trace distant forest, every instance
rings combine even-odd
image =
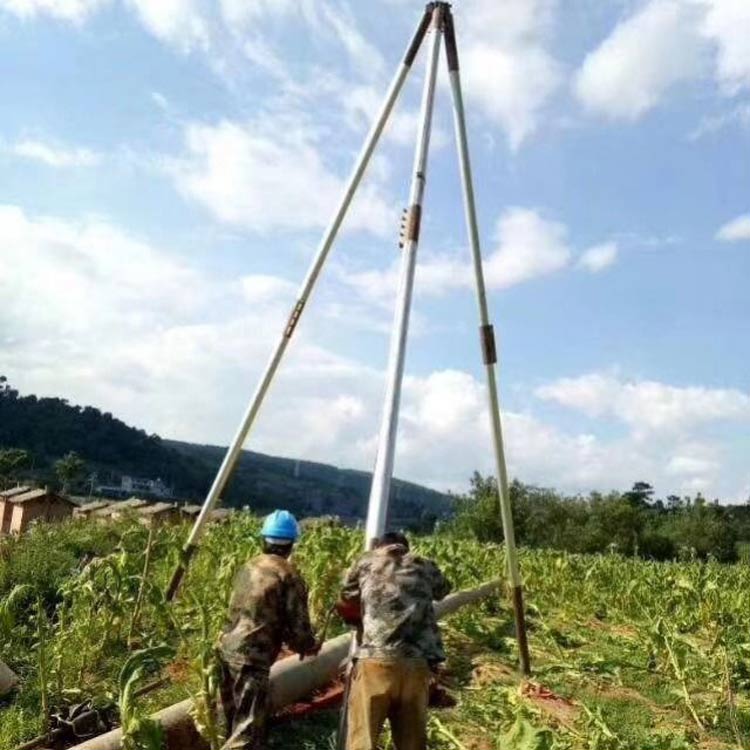
[[[750,562],[750,502],[740,505],[721,505],[718,500],[708,501],[701,495],[682,497],[674,495],[658,498],[650,484],[638,480],[629,491],[568,496],[551,489],[535,487],[514,480],[510,487],[518,544],[525,546],[561,550],[576,553],[613,552],[659,560],[699,558],[733,562],[740,558]],[[499,516],[497,487],[494,478],[474,474],[468,495],[458,500],[454,528],[485,541],[502,541],[503,533]]]
[[[212,481],[225,452],[225,448],[167,440],[127,425],[109,413],[90,406],[76,406],[61,398],[40,398],[34,395],[22,395],[0,375],[0,485],[27,479],[68,490],[73,494],[87,494],[93,484],[118,484],[122,475],[161,480],[171,487],[180,500],[202,501]],[[235,507],[249,505],[258,512],[284,507],[303,515],[333,514],[348,518],[362,518],[365,514],[371,474],[313,462],[274,457],[244,450],[226,491],[223,504]],[[448,515],[453,507],[452,499],[440,492],[396,479],[393,483],[393,521],[414,528],[430,528],[436,519]]]

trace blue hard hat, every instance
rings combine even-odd
[[[265,518],[261,531],[261,535],[267,539],[294,542],[300,537],[300,531],[298,523],[295,517],[289,512],[285,510],[276,510]]]

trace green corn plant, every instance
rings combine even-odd
[[[214,653],[213,624],[210,609],[205,602],[195,597],[191,597],[200,616],[199,652],[197,657],[194,661],[194,667],[199,677],[199,692],[193,695],[193,707],[192,714],[198,731],[208,743],[211,750],[219,750],[224,741],[217,715],[220,677],[218,664]]]
[[[664,650],[667,656],[667,662],[678,684],[679,692],[692,718],[700,730],[705,730],[704,724],[698,713],[690,692],[687,673],[688,651],[684,640],[676,638],[673,632],[663,619],[659,618],[654,626],[653,633],[655,640]]]
[[[17,624],[17,613],[23,601],[33,590],[31,585],[27,584],[20,584],[15,586],[5,598],[0,603],[0,642],[10,641]]]
[[[149,585],[149,575],[151,563],[151,556],[154,540],[154,526],[150,527],[144,555],[144,562],[135,602],[133,609],[127,639],[128,646],[132,644],[136,628],[139,620],[147,586]]]
[[[36,617],[37,663],[38,682],[44,730],[48,732],[50,711],[49,700],[49,675],[50,671],[49,648],[49,623],[41,597],[37,598]]]
[[[174,650],[166,645],[160,645],[134,652],[127,660],[120,671],[118,682],[119,686],[119,707],[124,750],[162,750],[164,737],[162,727],[152,719],[142,716],[137,707],[135,695],[139,683],[147,674],[155,672],[168,660],[174,656]]]

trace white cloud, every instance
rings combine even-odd
[[[541,277],[553,274],[569,266],[573,255],[567,240],[568,230],[564,224],[544,217],[535,209],[512,207],[505,210],[497,220],[493,246],[485,255],[483,263],[486,287],[491,290],[500,290]],[[417,293],[438,296],[457,289],[473,289],[475,283],[473,271],[468,254],[428,254],[419,255],[415,282]],[[373,302],[390,306],[397,286],[400,272],[398,261],[386,268],[354,272],[339,271],[341,279],[356,289],[358,293]],[[598,251],[586,263],[603,265],[612,262],[609,243],[592,249]]]
[[[61,20],[78,24],[84,22],[87,18],[109,2],[111,0],[0,0],[0,10],[4,10],[24,19],[33,19],[39,16],[49,16]]]
[[[122,4],[134,13],[144,28],[159,40],[176,47],[185,53],[197,48],[207,50],[210,44],[210,26],[214,22],[211,0],[122,0]],[[45,16],[81,25],[102,8],[113,4],[113,0],[0,0],[0,8],[9,11],[22,18],[33,18]]]
[[[714,473],[719,467],[716,461],[698,456],[675,455],[669,462],[666,468],[666,472],[671,475],[682,476],[701,475],[709,473]]]
[[[579,259],[578,265],[593,273],[597,273],[605,269],[615,263],[618,255],[618,247],[616,242],[611,241],[594,246],[586,250]]]
[[[463,86],[469,102],[478,105],[489,119],[504,129],[511,147],[515,149],[537,129],[544,108],[563,80],[562,65],[545,49],[545,36],[554,16],[557,5],[556,0],[512,0],[502,3],[491,0],[468,0],[462,6],[457,21]],[[466,30],[462,33],[461,23],[465,18]]]
[[[453,370],[446,370],[432,373],[428,377],[416,378],[412,377],[406,387],[411,397],[410,408],[406,409],[405,418],[406,425],[412,422],[415,428],[413,438],[422,430],[437,440],[449,438],[455,430],[460,430],[467,424],[466,413],[479,413],[485,404],[484,394],[479,383],[469,373]]]
[[[506,210],[499,220],[496,229],[496,238],[497,246],[490,254],[485,264],[486,281],[490,288],[500,289],[561,270],[569,263],[572,254],[567,242],[567,230],[564,224],[543,218],[537,211],[526,208],[514,207]]]
[[[335,8],[327,3],[321,5],[322,14],[327,26],[332,29],[347,52],[355,68],[367,78],[376,79],[383,71],[385,67],[385,62],[382,55],[378,49],[368,41],[358,27],[355,19],[350,10],[343,7]]]
[[[247,301],[253,304],[282,301],[291,304],[294,300],[294,295],[296,288],[295,284],[279,277],[265,274],[244,275],[240,280],[242,291]]]
[[[207,0],[121,0],[150,35],[184,53],[202,51],[215,74],[233,85],[242,66],[237,64],[242,54],[275,76],[286,90],[304,96],[304,90],[326,88],[320,79],[336,80],[342,98],[361,82],[382,87],[386,61],[380,49],[370,41],[368,33],[348,3],[331,0],[253,0],[222,0],[218,3]],[[468,0],[459,17],[467,19],[467,33],[461,40],[465,95],[482,110],[490,121],[504,128],[512,148],[516,148],[538,127],[543,109],[562,82],[562,67],[545,48],[546,37],[558,0],[512,0],[498,7],[494,0]],[[354,76],[344,63],[296,82],[274,50],[273,38],[282,24],[313,37],[317,46],[342,47]],[[114,0],[0,0],[0,5],[27,16],[47,14],[81,22],[96,9]],[[403,141],[413,134],[415,114],[411,112],[397,118],[392,130],[394,140]],[[257,54],[264,50],[272,55]]]
[[[3,330],[31,330],[41,339],[53,332],[63,340],[84,335],[92,326],[111,327],[111,334],[139,331],[145,315],[188,316],[197,311],[194,295],[184,295],[184,289],[203,290],[203,299],[210,292],[200,281],[200,276],[182,263],[97,219],[74,222],[47,217],[31,218],[16,206],[0,206],[0,243],[3,248],[3,273],[0,277],[0,294],[4,301],[0,317],[4,321]],[[144,298],[152,298],[148,311],[141,304]],[[116,296],[111,295],[111,285],[116,286]],[[39,299],[45,299],[45,305],[34,304]]]
[[[169,113],[172,107],[169,100],[161,93],[157,91],[152,91],[150,95],[151,100],[156,106],[160,110],[165,113]]]
[[[558,88],[562,80],[559,64],[542,48],[535,45],[513,44],[503,48],[494,43],[483,43],[479,41],[467,45],[461,55],[462,81],[468,100],[477,104],[492,121],[500,125],[506,132],[511,148],[516,149],[538,128],[542,110],[551,96]]]
[[[493,448],[491,439],[485,385],[468,373],[454,370],[443,370],[421,377],[406,377],[397,453],[397,469],[408,467],[409,475],[424,483],[463,489],[466,479],[451,468],[457,464],[477,469],[486,474],[494,473]],[[510,475],[535,484],[560,488],[567,491],[587,491],[593,488],[605,490],[630,487],[635,478],[645,476],[660,480],[665,475],[651,451],[629,439],[604,441],[587,432],[566,432],[530,414],[505,410],[502,415],[506,450]]]
[[[205,0],[123,0],[133,10],[146,30],[161,41],[175,46],[186,53],[194,49],[208,49],[210,43],[209,22],[210,4]]]
[[[580,487],[607,486],[624,487],[636,479],[648,479],[662,495],[671,492],[693,494],[699,491],[733,502],[741,500],[744,457],[732,449],[732,438],[727,438],[729,423],[750,424],[750,395],[735,389],[708,388],[700,386],[684,387],[646,380],[628,381],[609,374],[591,373],[572,378],[565,378],[550,382],[536,389],[534,394],[543,400],[552,401],[597,419],[607,432],[612,432],[613,419],[625,425],[627,433],[619,438],[592,438],[589,455],[579,454]]]
[[[750,27],[750,5],[744,0],[649,0],[627,18],[618,23],[606,39],[586,57],[575,78],[575,91],[581,102],[591,112],[615,119],[636,120],[658,105],[670,90],[679,84],[695,81],[712,73],[723,94],[733,96],[750,87],[750,50],[746,42]],[[705,120],[690,138],[694,139],[731,121],[742,121],[745,116],[743,108],[736,108],[731,114]]]
[[[456,20],[459,34],[465,28],[467,40],[474,35],[485,37],[490,35],[499,42],[515,42],[519,40],[531,40],[543,37],[553,22],[558,8],[558,0],[508,0],[501,5],[493,0],[470,0],[461,6]]]
[[[283,326],[293,295],[292,283],[263,274],[247,275],[238,280],[219,277],[96,218],[78,221],[31,216],[16,206],[1,206],[0,211],[0,243],[3,248],[4,272],[0,276],[0,343],[3,349],[3,371],[21,390],[65,396],[78,403],[94,403],[139,426],[171,436],[223,443],[229,439],[261,368]],[[289,354],[286,373],[274,387],[269,402],[270,417],[253,443],[295,454],[323,458],[321,445],[349,446],[351,436],[342,432],[359,414],[357,383],[368,383],[368,371],[311,343],[309,338],[298,343]],[[203,398],[207,390],[223,394],[221,399]],[[301,420],[310,426],[303,436],[298,433]],[[342,453],[342,459],[353,460],[353,455]],[[282,426],[276,430],[274,415]]]
[[[745,214],[735,218],[724,225],[719,229],[716,236],[718,240],[730,242],[750,240],[750,214]]]
[[[539,397],[582,412],[591,417],[615,417],[639,433],[660,432],[675,432],[704,423],[723,420],[750,421],[750,395],[738,390],[709,388],[699,386],[679,387],[648,380],[628,382],[609,374],[592,373],[573,378],[564,378],[537,388],[535,394]]]
[[[254,0],[250,2],[243,0],[220,0],[220,7],[222,15],[229,27],[238,27],[243,28],[263,20],[278,18],[285,18],[296,12],[301,13],[303,18],[311,25],[317,24],[320,0]]]
[[[385,269],[370,269],[362,271],[351,271],[341,268],[337,268],[339,279],[346,284],[354,289],[358,298],[363,298],[369,302],[388,309],[392,308],[400,277],[400,265],[397,261]],[[421,286],[420,282],[416,281]]]
[[[698,125],[689,133],[687,137],[689,141],[696,141],[708,135],[715,134],[726,128],[733,126],[746,129],[750,129],[750,104],[739,104],[732,107],[728,110],[719,114],[706,116],[702,118]]]
[[[245,0],[220,0],[219,5],[223,16],[228,26],[232,27],[241,26],[270,14],[288,13],[294,8],[294,0],[256,0],[252,2],[245,2]]]
[[[588,111],[615,119],[636,120],[657,105],[666,92],[679,83],[694,79],[704,69],[706,46],[700,35],[698,25],[698,10],[694,3],[683,0],[651,0],[646,5],[618,24],[608,37],[593,51],[587,55],[575,78],[575,92]]]
[[[726,93],[732,96],[744,88],[750,88],[750,46],[747,41],[750,30],[750,4],[744,0],[698,0],[707,9],[702,29],[706,36],[716,44],[716,77]]]
[[[628,487],[633,481],[632,475],[655,476],[649,465],[649,458],[630,442],[617,440],[606,442],[587,432],[566,432],[529,414],[512,412],[505,415],[504,424],[507,446],[509,469],[512,475],[538,485],[560,487],[568,491],[588,491],[592,489],[608,490]]]
[[[664,468],[664,476],[665,482],[677,483],[672,485],[672,491],[682,495],[694,495],[699,493],[716,495],[716,490],[722,483],[722,475],[727,472],[727,464],[725,452],[720,445],[698,440],[692,440],[677,445],[674,449],[674,453]],[[721,497],[726,502],[739,502],[741,493],[735,485],[730,495]]]
[[[252,0],[220,0],[221,17],[229,32],[236,36],[261,34],[275,23],[282,22],[290,26],[296,21],[304,21],[304,34],[313,34],[317,41],[336,41],[342,46],[355,70],[367,80],[377,79],[385,67],[385,61],[379,49],[371,43],[361,29],[349,5],[342,2],[326,2],[322,0]],[[253,38],[252,45],[257,48],[257,42]]]
[[[703,477],[692,477],[682,482],[680,489],[681,494],[690,496],[700,494],[704,495],[708,492],[711,485],[710,481]]]
[[[293,122],[280,121],[269,115],[252,123],[242,124],[225,120],[213,125],[193,123],[186,127],[186,153],[165,165],[182,195],[203,205],[220,221],[261,233],[279,230],[317,230],[327,225],[344,189],[344,181],[325,164],[313,132]],[[392,229],[394,212],[376,181],[370,180],[359,190],[345,223],[346,228],[386,236]]]
[[[59,168],[96,166],[101,160],[101,155],[89,149],[78,147],[71,147],[30,139],[25,139],[9,145],[4,149],[8,152],[22,158],[40,162],[49,166]]]

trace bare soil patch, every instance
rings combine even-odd
[[[526,681],[521,688],[521,693],[530,704],[552,719],[564,725],[571,726],[579,716],[579,707],[572,701],[557,694],[540,684],[532,681]]]

